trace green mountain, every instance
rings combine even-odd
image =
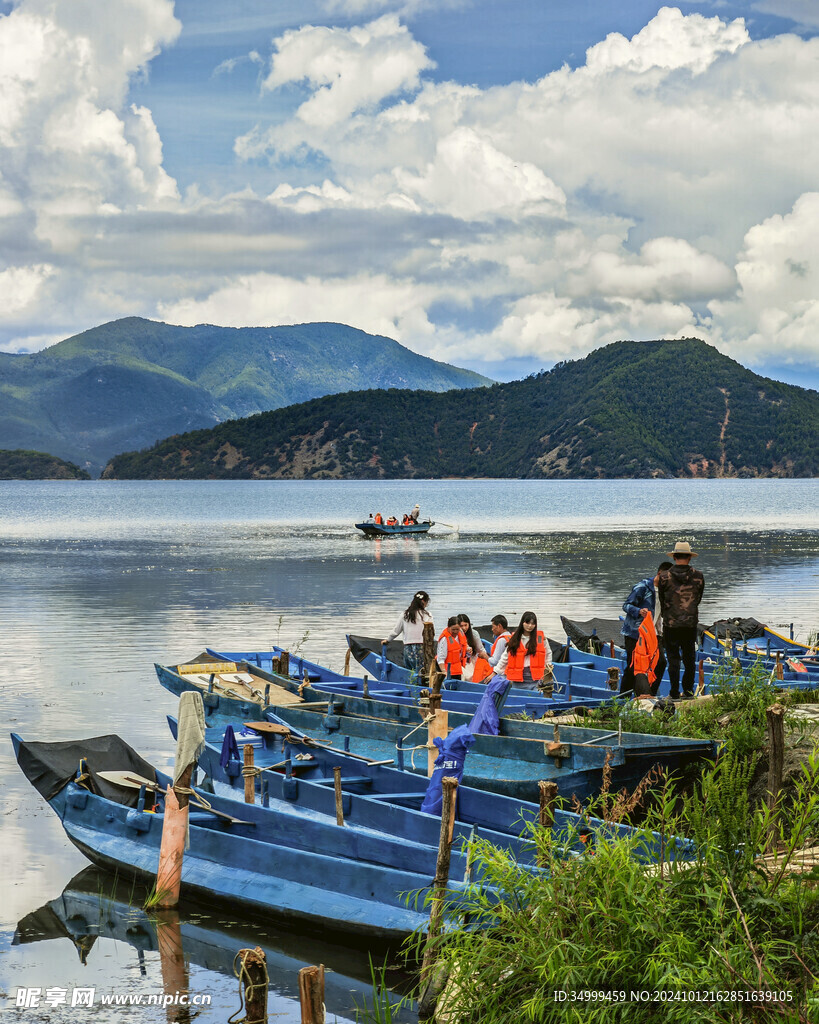
[[[391,339],[374,336],[344,325],[323,323],[267,328],[180,327],[133,317],[104,324],[31,355],[0,354],[0,447],[47,450],[98,471],[115,452],[153,444],[159,438],[329,394],[375,387],[428,389],[434,391],[474,387],[487,382],[481,375],[415,354]]]
[[[165,440],[146,451],[120,455],[111,461],[103,476],[114,478],[337,478],[488,477],[549,478],[748,476],[811,476],[819,474],[819,393],[760,377],[698,339],[676,341],[618,342],[524,380],[447,394],[377,390],[336,395]]]
[[[18,450],[0,450],[0,480],[90,480],[89,474],[75,465],[43,452],[17,449]]]

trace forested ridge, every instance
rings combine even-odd
[[[144,451],[116,456],[103,473],[112,478],[345,478],[470,477],[555,478],[751,476],[812,476],[819,473],[819,393],[760,377],[700,340],[617,342],[523,380],[486,387],[442,393],[389,389],[339,394],[166,439]]]

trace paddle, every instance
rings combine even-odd
[[[162,794],[164,790],[155,783],[133,772],[115,770],[96,772],[98,776],[109,783],[126,788],[140,789],[144,786],[149,791]],[[192,798],[192,802],[201,809],[236,824],[255,825],[255,822],[243,821]]]
[[[459,524],[448,524],[443,522],[439,520],[433,525],[442,525],[459,532]]]

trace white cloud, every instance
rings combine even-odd
[[[6,319],[13,322],[23,313],[31,310],[41,291],[44,281],[54,273],[54,267],[44,264],[32,265],[34,266],[11,267],[0,272],[0,306]]]
[[[816,361],[819,353],[819,191],[803,194],[786,215],[775,215],[749,229],[736,269],[741,291],[733,301],[714,301],[709,306],[719,327],[715,337],[739,355],[764,360],[775,351],[778,357],[798,361]]]
[[[305,124],[321,128],[335,124],[361,109],[374,108],[382,100],[396,93],[418,88],[421,72],[433,66],[423,46],[415,40],[394,14],[388,14],[368,24],[347,29],[309,26],[285,33],[274,41],[275,48],[269,72],[263,83],[263,89],[273,90],[287,84],[307,81],[315,91],[299,108],[296,116]]]
[[[663,7],[649,23],[629,40],[620,33],[611,33],[601,42],[588,49],[586,56],[586,67],[594,74],[607,74],[618,69],[639,74],[655,68],[665,70],[688,68],[694,73],[701,73],[721,55],[733,53],[750,39],[742,18],[726,24],[718,17],[706,18],[699,14],[684,16],[678,8]]]
[[[566,358],[613,339],[705,335],[734,353],[816,359],[819,264],[815,169],[819,164],[819,39],[750,39],[742,20],[727,22],[664,8],[630,39],[613,34],[589,49],[585,65],[490,89],[429,80],[430,55],[396,15],[401,0],[338,0],[336,14],[383,15],[355,27],[305,26],[279,34],[266,58],[263,105],[285,100],[276,115],[235,141],[240,157],[270,160],[270,186],[205,197],[193,188],[182,198],[163,166],[162,142],[149,109],[128,100],[128,84],[178,31],[170,0],[81,0],[22,0],[0,25],[0,243],[10,255],[0,320],[13,344],[51,335],[57,324],[76,329],[132,312],[187,324],[206,321],[236,326],[331,319],[390,336],[439,358]]]
[[[159,312],[170,322],[186,326],[204,323],[238,327],[253,324],[268,326],[309,322],[335,322],[347,324],[371,333],[392,337],[422,338],[434,333],[423,307],[435,293],[432,289],[419,289],[414,283],[397,281],[385,275],[358,275],[335,280],[312,277],[297,279],[281,275],[257,274],[241,276],[217,289],[202,300],[190,299],[164,305]]]

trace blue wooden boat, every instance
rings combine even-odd
[[[440,818],[420,810],[427,788],[428,779],[323,747],[287,726],[284,719],[269,713],[263,721],[242,726],[237,722],[234,734],[236,749],[228,756],[224,752],[226,725],[206,728],[206,745],[198,763],[212,781],[215,792],[241,802],[244,798],[244,746],[254,747],[254,767],[269,769],[255,781],[261,801],[288,801],[308,815],[335,816],[334,767],[340,767],[345,827],[379,830],[435,849],[440,835]],[[462,785],[458,788],[456,821],[454,827],[455,839],[465,841],[477,834],[510,853],[522,864],[534,865],[535,849],[529,827],[538,821],[539,805]],[[581,855],[588,847],[588,834],[613,837],[633,833],[628,825],[614,825],[556,808],[553,830],[557,842],[566,842],[568,851]],[[647,860],[656,860],[660,847],[660,836],[654,834],[654,844],[643,849]],[[465,853],[453,853],[453,877],[466,867]],[[168,721],[175,736],[176,721],[170,715]],[[676,839],[682,849],[689,849],[688,844]],[[466,758],[467,767],[472,756],[471,749]]]
[[[90,865],[70,880],[60,895],[24,916],[16,926],[11,945],[72,941],[82,965],[111,953],[94,947],[100,937],[120,943],[137,955],[119,957],[130,970],[134,959],[145,974],[141,984],[153,994],[157,991],[153,976],[145,972],[145,954],[158,954],[167,948],[169,931],[188,963],[234,980],[234,963],[237,949],[260,947],[264,950],[271,989],[276,996],[299,1002],[298,974],[304,964],[323,963],[329,968],[325,976],[325,1002],[330,1020],[333,1014],[350,1018],[372,995],[370,958],[366,950],[357,950],[349,944],[333,944],[316,938],[310,939],[295,930],[281,931],[227,912],[219,914],[212,905],[184,909],[159,923],[157,916],[140,909],[149,889],[135,892],[133,884]],[[161,944],[158,933],[162,927],[167,933]],[[42,951],[45,958],[53,951]]]
[[[603,768],[607,758],[617,785],[635,784],[642,776],[640,763],[632,762],[626,767],[626,751],[610,739],[608,743],[566,743],[554,736],[550,742],[520,738],[477,735],[466,760],[463,780],[465,785],[487,791],[487,799],[497,799],[492,794],[535,802],[538,798],[538,783],[543,780],[555,781],[563,797],[583,799],[599,792]],[[309,703],[300,707],[268,708],[259,715],[262,721],[286,725],[292,737],[307,737],[325,747],[320,758],[329,759],[347,754],[377,762],[395,764],[386,774],[393,779],[399,774],[427,777],[427,751],[418,748],[427,741],[427,730],[383,721],[336,713],[335,703],[327,714],[308,710]],[[222,734],[229,723],[239,729],[242,720],[216,710],[206,709],[206,724]],[[426,785],[413,778],[401,784],[423,794]],[[387,790],[391,793],[397,789],[393,781]],[[332,779],[332,768],[323,775]]]
[[[416,910],[401,894],[428,891],[434,876],[437,849],[370,829],[339,827],[325,815],[310,813],[288,800],[270,801],[270,806],[238,805],[232,799],[196,792],[200,805],[190,811],[190,846],[185,855],[182,879],[182,895],[221,904],[244,913],[278,916],[327,933],[340,933],[389,942],[398,941],[426,922],[422,898]],[[157,873],[164,807],[144,787],[138,791],[111,785],[99,772],[125,770],[165,788],[170,781],[116,735],[66,742],[29,742],[12,733],[15,755],[24,774],[57,814],[71,842],[97,866],[151,880]]]
[[[355,528],[359,530],[367,537],[380,537],[400,535],[419,535],[428,533],[432,526],[436,524],[432,521],[427,520],[406,525],[400,524],[393,525],[377,524],[368,522],[356,523]]]
[[[655,763],[673,771],[695,761],[715,756],[716,746],[712,741],[627,733],[560,725],[559,742],[565,748],[557,766],[544,745],[556,742],[553,723],[501,717],[499,737],[477,736],[474,764],[466,763],[469,784],[521,797],[534,798],[538,779],[554,778],[563,790],[581,797],[599,791],[605,750],[610,747],[613,780],[616,787],[635,785]],[[246,662],[243,666],[260,682],[270,685],[270,707],[252,699],[237,699],[218,692],[203,693],[207,723],[215,724],[280,716],[292,727],[321,739],[350,744],[349,750],[374,759],[392,758],[409,771],[425,772],[424,753],[413,762],[410,751],[402,749],[420,741],[407,735],[424,721],[422,708],[347,692],[341,695],[304,686],[302,702],[279,705],[276,690],[295,685]],[[177,696],[194,686],[189,672],[181,676],[174,667],[155,666],[161,685]],[[472,714],[450,709],[448,716],[449,728],[469,724]],[[555,769],[565,772],[562,784]]]
[[[367,695],[398,704],[419,705],[424,687],[414,682],[405,670],[403,680],[359,678],[341,675],[325,669],[321,666],[299,658],[295,662],[302,667],[303,677],[297,684],[298,668],[290,667],[291,688],[297,687],[301,692],[307,682],[314,689],[325,694],[356,694]],[[539,691],[518,688],[508,690],[503,698],[502,707],[505,714],[519,713],[540,717],[548,711],[559,713],[574,709],[581,704],[596,706],[604,699],[599,696],[574,695],[574,689],[546,699]],[[260,673],[261,678],[272,672],[274,659],[282,653],[280,648],[274,647],[269,651],[231,651],[207,649],[206,656],[216,663],[235,667],[243,666],[243,671]],[[444,681],[442,693],[442,707],[447,710],[474,712],[485,691],[484,685],[450,679]],[[606,700],[612,697],[611,691],[606,690]],[[185,665],[177,666],[185,675]],[[275,675],[280,683],[282,678]]]

